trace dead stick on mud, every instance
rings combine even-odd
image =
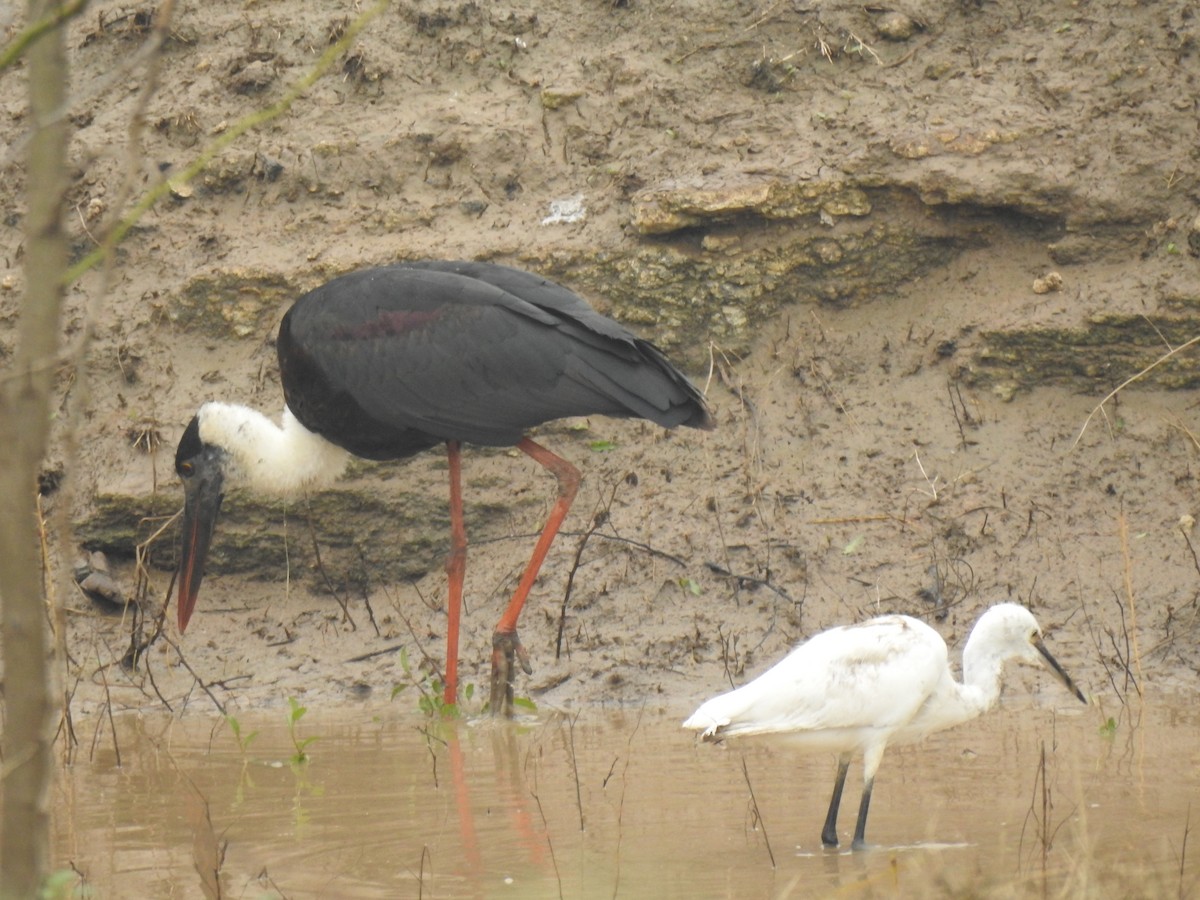
[[[1200,335],[1190,339],[1178,347],[1174,348],[1134,375],[1127,379],[1115,388],[1098,404],[1092,409],[1071,446],[1072,450],[1078,444],[1094,416],[1098,413],[1103,413],[1104,406],[1129,385],[1142,378],[1152,370],[1181,352],[1200,342]]]
[[[436,675],[439,680],[444,680],[442,670],[437,661],[427,653],[421,641],[418,637],[410,619],[401,611],[399,607],[394,605],[397,614],[404,623],[412,638],[422,658],[422,662],[430,667],[431,671]]]
[[[1096,657],[1100,662],[1115,692],[1121,699],[1122,705],[1125,703],[1123,693],[1116,680],[1116,675],[1109,664],[1108,657],[1104,650],[1100,633],[1100,628],[1094,624],[1086,604],[1081,597],[1080,606],[1083,612],[1088,632],[1092,639],[1096,653]]]
[[[610,520],[610,510],[621,482],[614,483],[609,496],[602,509],[595,510],[590,526],[583,534],[577,546],[572,566],[568,575],[561,606],[556,638],[555,661],[560,660],[568,606],[576,574],[580,565],[582,554],[590,538],[599,528]],[[624,480],[628,481],[628,474]]]
[[[1115,658],[1120,664],[1125,677],[1126,690],[1121,693],[1122,703],[1127,704],[1126,696],[1128,692],[1128,684],[1133,681],[1135,690],[1140,694],[1140,687],[1135,676],[1130,669],[1129,660],[1131,655],[1129,631],[1124,608],[1119,594],[1114,592],[1114,599],[1121,617],[1123,648],[1118,645],[1116,633],[1112,628],[1106,629]]]
[[[177,512],[165,521],[145,540],[135,546],[136,581],[134,611],[130,627],[130,645],[120,662],[121,667],[130,671],[135,670],[149,648],[164,631],[166,612],[176,582],[177,572],[173,572],[162,602],[158,607],[154,618],[154,628],[149,637],[145,637],[145,625],[151,579],[148,562],[150,552],[157,541],[180,517],[181,513]],[[149,520],[141,519],[139,525]]]
[[[196,682],[213,703],[222,716],[228,715],[224,707],[211,691],[208,685],[204,682],[190,665],[186,659],[177,643],[164,633],[162,638],[175,650],[180,662],[184,667],[192,676]]]
[[[682,558],[641,541],[615,534],[609,534],[593,530],[591,536],[598,540],[608,541],[627,545],[651,555],[671,562],[685,568],[689,563]],[[482,538],[472,542],[472,547],[476,547],[512,541],[524,541],[537,538],[541,532],[523,532],[498,537]],[[572,537],[580,537],[589,532],[574,531],[563,529],[558,532],[559,538]],[[432,610],[436,605],[427,604]]]
[[[1195,549],[1186,530],[1181,526],[1179,530],[1188,548],[1192,558],[1194,567],[1199,575],[1200,573],[1200,557],[1198,557]]]
[[[715,575],[734,581],[739,588],[746,585],[766,588],[791,603],[797,603],[787,592],[773,584],[768,580],[732,572],[728,570],[719,564],[712,562],[704,562],[705,567]]]
[[[346,663],[364,662],[377,657],[386,655],[400,651],[405,649],[407,645],[397,644],[389,647],[364,653],[347,659]]]
[[[347,622],[351,625],[352,631],[357,631],[357,625],[350,614],[347,603],[333,584],[324,566],[320,551],[318,538],[312,517],[312,512],[309,498],[306,493],[305,497],[306,511],[306,521],[311,539],[317,568],[326,586],[342,610],[343,616],[343,622]]]
[[[372,605],[370,599],[370,592],[368,587],[364,580],[362,591],[362,597],[369,619],[377,637],[381,637],[381,631],[375,618]],[[364,552],[360,545],[358,552],[361,564],[365,573],[370,572],[370,567],[366,559]]]
[[[840,517],[830,517],[813,519],[807,520],[806,524],[811,525],[828,525],[851,524],[880,521],[892,520],[894,517],[889,514],[869,514],[867,515]]]

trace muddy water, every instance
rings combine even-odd
[[[56,865],[77,868],[97,897],[232,897],[614,897],[1003,896],[1179,896],[1200,891],[1200,842],[1184,840],[1200,819],[1200,709],[1194,699],[1145,706],[1137,716],[1115,707],[1116,729],[1106,733],[1097,708],[1006,709],[918,745],[888,750],[876,784],[865,852],[824,851],[817,840],[833,775],[833,759],[766,745],[728,748],[697,744],[677,726],[683,713],[587,710],[574,718],[545,713],[522,724],[438,723],[398,706],[309,712],[296,726],[299,739],[314,737],[306,764],[294,764],[285,710],[241,719],[242,733],[259,732],[244,752],[221,720],[118,717],[115,743],[105,723],[79,723],[81,759],[62,773],[53,797]],[[847,845],[861,782],[849,780],[840,825]]]

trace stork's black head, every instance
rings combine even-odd
[[[184,631],[193,611],[203,575],[204,564],[223,497],[224,466],[227,452],[215,445],[203,443],[200,432],[200,416],[196,415],[186,429],[177,448],[175,466],[184,486],[185,492],[180,563],[178,572],[177,617],[180,632]]]

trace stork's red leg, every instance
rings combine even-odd
[[[493,637],[493,659],[490,709],[493,715],[511,715],[513,694],[514,664],[518,659],[527,675],[532,671],[527,654],[517,635],[517,624],[521,611],[551,544],[567,514],[578,489],[581,474],[572,464],[528,438],[524,438],[515,446],[554,474],[558,482],[558,496],[516,590],[496,627]]]
[[[457,677],[459,636],[467,544],[463,513],[461,478],[461,447],[458,441],[447,441],[450,493],[451,547],[446,566],[449,584],[447,649],[445,667],[444,702],[454,705],[457,701]]]

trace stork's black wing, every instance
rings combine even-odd
[[[574,293],[529,273],[491,264],[438,261],[396,265],[357,272],[336,279],[300,298],[282,321],[278,345],[285,396],[294,414],[309,428],[360,455],[376,458],[404,456],[449,439],[492,445],[514,444],[533,425],[564,416],[596,414],[644,417],[666,426],[712,427],[702,396],[655,348],[594,311]]]

